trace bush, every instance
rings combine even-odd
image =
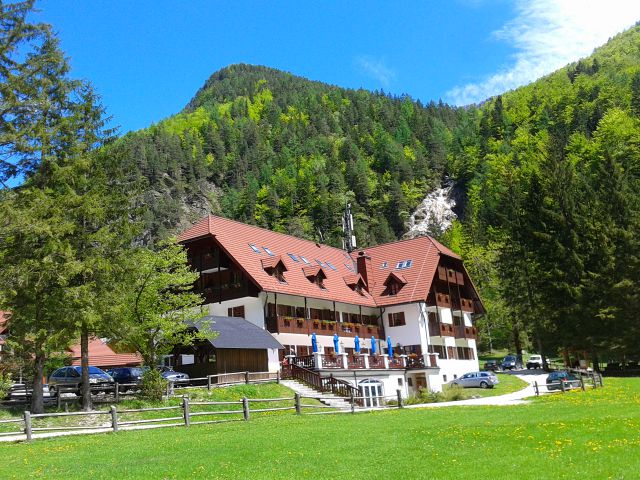
[[[166,392],[167,382],[162,376],[160,372],[154,369],[150,369],[144,373],[141,388],[141,396],[147,400],[152,401],[161,401]]]
[[[4,399],[8,395],[12,385],[13,381],[10,373],[0,373],[0,399]]]
[[[455,401],[468,399],[471,395],[465,391],[464,388],[458,385],[450,385],[445,387],[444,385],[442,394],[443,396],[443,401]]]

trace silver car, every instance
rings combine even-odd
[[[475,387],[484,388],[492,388],[499,383],[497,376],[491,372],[470,372],[472,373],[467,373],[451,382],[451,385],[458,385],[465,388]]]

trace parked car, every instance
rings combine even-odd
[[[139,367],[120,367],[107,370],[107,372],[114,380],[116,382],[120,384],[138,385],[141,384],[144,373],[143,368]],[[128,389],[135,389],[135,386],[129,386]]]
[[[543,356],[534,354],[535,355],[531,355],[526,363],[526,368],[528,369],[532,369],[543,368],[543,362],[542,357]],[[548,366],[549,360],[547,357],[546,361]]]
[[[467,373],[457,379],[454,380],[449,384],[454,385],[458,385],[465,388],[475,387],[484,388],[492,388],[499,383],[497,376],[491,372],[470,372],[472,373]]]
[[[81,394],[81,385],[82,381],[81,374],[81,366],[69,366],[60,368],[55,371],[50,375],[48,384],[51,396],[55,396],[58,392],[60,387],[65,386],[64,393],[72,393]],[[89,380],[93,392],[101,392],[100,387],[104,387],[103,393],[112,390],[114,383],[113,378],[98,367],[89,366]]]
[[[518,367],[517,357],[514,355],[508,355],[506,356],[505,356],[500,365],[503,370],[512,370]]]
[[[488,371],[499,371],[500,369],[500,365],[498,361],[496,360],[488,360],[484,363],[483,370]]]
[[[18,400],[26,398],[27,394],[32,395],[32,385],[28,385],[24,383],[15,383],[11,385],[11,386],[5,398],[9,400]],[[51,395],[47,384],[43,384],[43,398],[48,399]]]
[[[176,383],[188,383],[190,378],[188,374],[174,371],[172,367],[164,366],[158,368],[161,373],[162,377],[169,381]]]
[[[566,388],[575,388],[580,386],[580,380],[573,374],[569,372],[565,371],[556,371],[550,373],[547,377],[546,382],[548,391],[557,390],[562,389],[561,383],[563,383]]]

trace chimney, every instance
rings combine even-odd
[[[373,270],[372,266],[371,257],[367,255],[365,251],[359,251],[357,259],[357,272],[360,274],[367,285],[367,290],[370,291],[373,285]]]

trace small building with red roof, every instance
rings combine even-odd
[[[362,392],[383,392],[391,396],[399,387],[406,396],[423,388],[438,391],[446,383],[465,373],[478,370],[475,317],[484,312],[483,305],[460,256],[429,236],[419,237],[347,252],[341,249],[216,216],[207,216],[179,236],[178,240],[187,248],[190,265],[201,274],[196,287],[204,296],[210,315],[241,317],[271,333],[285,348],[281,356],[297,367],[311,370],[321,376],[331,375],[351,384]]]

